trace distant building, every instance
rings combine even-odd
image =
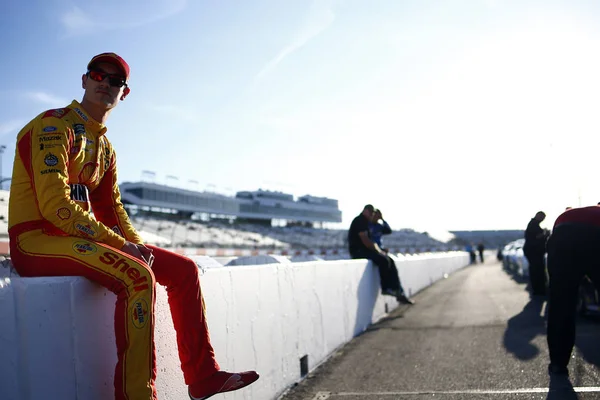
[[[524,230],[478,230],[476,231],[450,231],[455,236],[449,243],[459,246],[463,246],[470,243],[476,244],[483,243],[486,248],[497,248],[517,239],[522,238],[524,234]]]
[[[200,219],[204,220],[219,219],[240,220],[271,224],[275,221],[283,221],[291,223],[338,223],[342,221],[342,214],[338,206],[338,201],[330,198],[307,195],[299,197],[296,201],[293,195],[281,192],[268,191],[260,189],[256,191],[240,191],[233,197],[205,191],[201,192],[147,182],[123,182],[120,186],[122,200],[127,209],[133,214],[161,214],[175,220],[182,219]]]

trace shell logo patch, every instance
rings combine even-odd
[[[71,216],[71,212],[68,208],[62,207],[57,210],[57,214],[56,215],[62,220],[66,220],[70,218]]]

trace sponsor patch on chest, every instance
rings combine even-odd
[[[85,185],[81,184],[70,184],[70,187],[71,191],[70,196],[73,201],[79,202],[83,202],[87,203],[89,200],[89,193],[88,189]]]

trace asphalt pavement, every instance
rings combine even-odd
[[[470,266],[433,285],[415,296],[416,306],[400,306],[386,318],[347,344],[281,398],[285,400],[432,399],[440,400],[519,399],[571,400],[576,399],[600,399],[600,318],[579,318],[576,345],[569,366],[570,378],[550,379],[547,372],[548,356],[545,330],[546,310],[546,299],[530,298],[526,288],[526,283],[508,274],[494,258],[485,263]]]

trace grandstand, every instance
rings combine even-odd
[[[449,243],[451,243],[457,246],[464,246],[470,243],[476,245],[479,243],[483,243],[485,247],[489,249],[501,247],[510,242],[524,237],[524,230],[481,230],[479,231],[451,231],[455,238]]]
[[[347,229],[325,229],[322,222],[341,222],[341,214],[337,200],[307,195],[296,199],[290,194],[260,190],[251,192],[238,192],[235,198],[208,192],[195,192],[152,183],[140,182],[136,184],[125,183],[120,186],[124,202],[134,225],[146,243],[167,247],[218,249],[250,249],[287,252],[302,250],[312,251],[345,249],[347,245]],[[408,253],[463,249],[465,244],[484,242],[487,249],[496,248],[523,236],[523,231],[455,231],[438,234],[419,233],[411,229],[399,229],[384,237],[384,246],[395,252]],[[0,191],[0,238],[7,238],[9,191]],[[273,220],[284,221],[277,226],[272,225]]]
[[[347,229],[327,229],[302,226],[266,226],[262,224],[254,224],[246,222],[226,222],[215,220],[206,222],[198,221],[171,221],[154,217],[145,216],[132,218],[133,223],[148,243],[157,244],[148,239],[152,237],[159,237],[168,242],[170,246],[180,247],[251,249],[284,250],[324,250],[345,249],[347,245]],[[400,229],[384,237],[385,246],[399,252],[419,252],[437,250],[446,250],[458,248],[430,237],[425,233],[419,233],[409,229]]]
[[[327,229],[323,227],[326,223],[339,223],[343,219],[336,199],[306,195],[295,199],[292,194],[262,190],[237,192],[234,197],[208,192],[194,191],[146,182],[124,182],[120,187],[123,201],[131,216],[134,225],[150,243],[158,239],[164,244],[176,247],[291,250],[306,249],[335,249],[346,248],[347,229]],[[413,252],[448,248],[445,243],[426,234],[403,228],[385,238],[387,247]]]
[[[147,216],[132,216],[132,222],[147,243],[177,247],[224,248],[236,248],[240,249],[253,248],[290,249],[289,244],[257,232],[247,231],[231,224],[220,222],[201,222],[189,220],[183,220],[175,221]]]
[[[301,197],[297,200],[290,194],[262,190],[238,192],[235,197],[226,196],[218,193],[194,191],[147,182],[124,182],[120,187],[123,202],[132,215],[141,212],[147,214],[153,214],[157,213],[170,214],[171,218],[181,220],[198,218],[208,220],[215,218],[240,219],[271,224],[272,220],[279,220],[312,224],[319,223],[338,223],[342,221],[342,215],[339,209],[337,200],[307,195]]]

